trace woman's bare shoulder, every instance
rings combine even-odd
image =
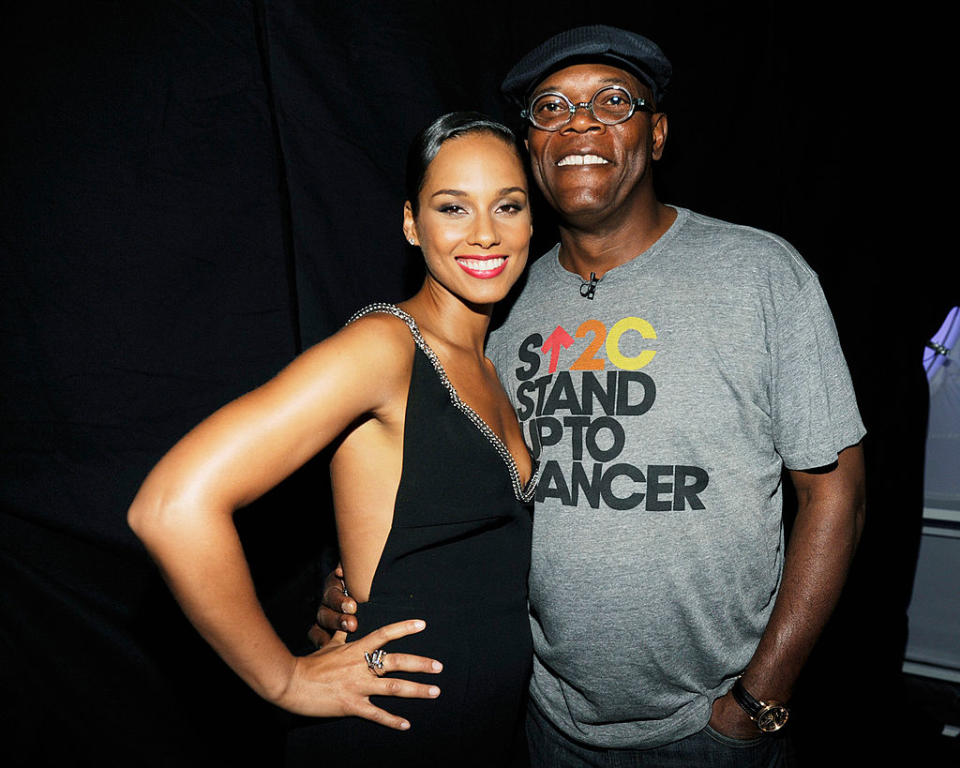
[[[339,348],[360,355],[369,355],[382,362],[384,358],[393,359],[406,353],[411,356],[415,342],[409,328],[404,320],[391,314],[377,312],[366,315],[346,325],[326,340]]]
[[[412,347],[413,341],[413,336],[406,320],[399,316],[388,312],[374,311],[364,315],[344,326],[336,335],[351,334],[376,339],[382,338],[383,342],[388,345],[395,345],[399,344],[408,347]]]
[[[310,369],[335,367],[345,376],[369,384],[378,381],[382,384],[389,385],[409,379],[415,344],[411,331],[402,319],[386,313],[370,313],[348,324],[329,337],[303,352],[295,365],[309,375]]]

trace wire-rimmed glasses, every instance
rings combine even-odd
[[[654,113],[654,108],[646,99],[639,97],[635,98],[622,86],[606,86],[599,89],[588,102],[573,102],[560,92],[549,92],[538,94],[530,103],[529,107],[521,112],[522,117],[528,119],[535,127],[549,131],[559,130],[571,122],[578,108],[583,108],[589,111],[595,120],[606,125],[615,125],[626,121],[638,110]]]

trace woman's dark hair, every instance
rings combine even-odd
[[[486,133],[502,139],[506,143],[514,148],[520,157],[520,151],[516,136],[510,128],[480,113],[471,111],[458,111],[445,114],[437,118],[419,133],[410,146],[407,159],[406,172],[406,193],[414,215],[418,215],[418,197],[423,185],[428,167],[438,153],[441,147],[447,140],[472,133]]]

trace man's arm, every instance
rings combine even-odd
[[[342,566],[338,565],[325,579],[323,592],[315,623],[308,631],[308,636],[317,649],[323,646],[340,630],[349,633],[357,631],[358,626],[356,602],[345,591]]]
[[[789,702],[797,678],[839,598],[864,524],[865,508],[864,468],[862,446],[858,444],[841,451],[836,464],[822,470],[789,472],[797,494],[798,507],[796,519],[788,544],[781,587],[769,622],[753,657],[742,676],[743,687],[759,700]],[[739,738],[754,738],[759,730],[729,693],[714,702],[711,726],[722,733]]]

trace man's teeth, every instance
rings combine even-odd
[[[576,154],[566,156],[557,163],[558,166],[579,165],[597,165],[606,164],[609,162],[601,157],[596,155],[588,154],[582,155]]]
[[[505,263],[506,258],[498,258],[479,260],[473,259],[459,258],[459,263],[468,268],[477,271],[485,271],[497,269]]]

